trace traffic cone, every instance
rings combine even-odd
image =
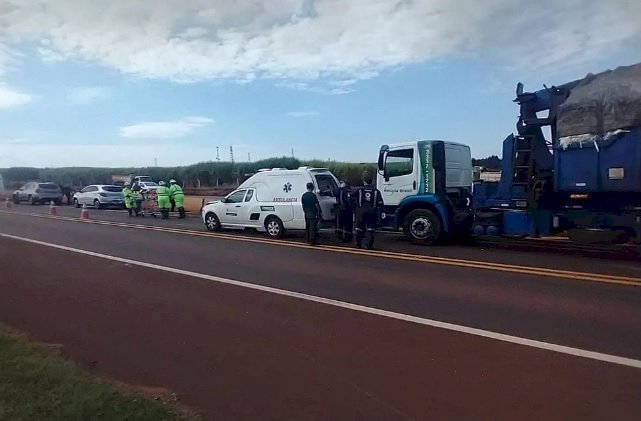
[[[81,212],[80,219],[87,220],[89,219],[89,213],[87,208],[85,204],[84,206],[83,204]]]
[[[56,207],[53,200],[52,202],[51,200],[48,212],[49,215],[57,215],[57,211]]]
[[[13,204],[9,197],[6,197],[5,202],[5,208],[10,208],[14,205]]]

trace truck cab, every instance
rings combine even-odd
[[[381,191],[384,202],[384,209],[381,216],[382,226],[397,230],[401,227],[405,235],[412,241],[427,244],[433,244],[444,238],[457,234],[467,235],[471,231],[473,218],[471,210],[472,176],[472,167],[471,154],[469,146],[457,143],[437,140],[425,140],[391,145],[383,145],[380,150],[378,161],[377,188]]]

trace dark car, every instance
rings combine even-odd
[[[62,201],[62,191],[58,185],[51,183],[29,182],[13,193],[13,200],[15,204],[19,204],[21,202],[27,202],[32,205],[40,203],[48,203],[52,201],[57,205],[60,205]]]

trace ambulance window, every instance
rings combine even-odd
[[[254,190],[248,190],[244,201],[247,202],[248,202],[252,199],[254,192]]]
[[[227,197],[226,202],[227,203],[240,203],[242,202],[246,192],[246,190],[239,190]]]
[[[331,175],[327,174],[320,174],[315,176],[316,182],[317,182],[318,188],[321,192],[332,192],[336,191],[338,187],[334,179]]]
[[[385,163],[385,172],[387,177],[397,177],[410,174],[413,172],[413,149],[402,149],[388,152]]]

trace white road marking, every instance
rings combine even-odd
[[[74,248],[18,236],[0,233],[0,237],[16,240],[89,256],[105,259],[122,263],[215,282],[279,295],[332,306],[403,321],[486,338],[589,359],[641,369],[641,360],[596,352],[504,334],[410,315],[365,306],[307,294],[265,286],[164,266]]]

